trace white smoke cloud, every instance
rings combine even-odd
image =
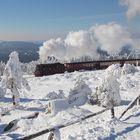
[[[107,51],[110,54],[114,54],[119,53],[122,47],[127,46],[127,45],[132,46],[135,48],[137,48],[139,44],[139,43],[134,42],[134,40],[131,36],[130,32],[127,31],[127,29],[120,25],[116,23],[107,23],[109,24],[98,25],[91,27],[88,31],[82,30],[75,32],[71,32],[67,35],[65,39],[57,38],[59,39],[52,39],[47,41],[43,43],[43,46],[41,46],[39,52],[40,58],[43,62],[44,61],[46,60],[48,56],[53,56],[58,59],[61,60],[69,60],[73,58],[80,58],[86,56],[88,56],[95,59],[98,59],[99,54],[97,52],[97,48],[99,47],[103,50]]]
[[[132,47],[133,42],[131,38],[131,35],[130,34],[125,28],[118,24],[114,23],[108,23],[110,24],[101,25],[97,25],[93,27],[92,27],[91,31],[92,29],[94,33],[94,35],[100,45],[101,48],[106,51],[110,54],[112,54],[119,53],[122,47],[126,46],[127,45],[131,45]]]
[[[125,6],[127,6],[128,9],[126,14],[128,19],[131,19],[137,15],[140,15],[140,0],[120,0],[121,4]]]
[[[41,58],[42,62],[46,60],[48,56],[53,56],[57,59],[62,60],[68,60],[68,61],[73,58],[80,58],[86,56],[92,57],[93,58],[97,58],[97,54],[98,55],[96,51],[97,49],[97,44],[95,40],[94,39],[93,34],[92,34],[88,31],[80,31],[76,32],[70,32],[64,40],[60,39],[52,39],[47,41],[42,44],[44,45],[40,47],[39,52],[40,60]]]
[[[60,38],[56,38],[58,39],[51,39],[43,43],[43,46],[40,47],[39,52],[40,59],[43,61],[45,61],[48,56],[54,56],[56,58],[61,60],[61,58],[62,60],[64,56],[65,58],[66,53],[66,49],[64,41]]]
[[[88,56],[93,58],[97,58],[97,51],[96,53],[97,48],[97,44],[93,36],[93,34],[88,31],[86,31],[80,30],[82,31],[74,32],[70,32],[67,36],[65,40],[65,42],[67,45],[67,58],[79,58],[83,56]]]

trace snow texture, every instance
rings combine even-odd
[[[65,98],[63,91],[64,90],[59,90],[59,93],[58,94],[55,92],[54,91],[49,93],[50,94],[47,94],[46,98],[47,96],[47,98],[52,100],[55,99],[61,99]]]
[[[78,80],[75,84],[74,88],[70,90],[69,95],[66,99],[63,95],[62,97],[63,93],[60,89],[59,91],[61,92],[58,94],[54,92],[49,93],[47,97],[51,98],[49,99],[55,99],[51,101],[50,101],[48,105],[47,110],[47,111],[51,110],[50,111],[52,115],[56,115],[59,111],[66,110],[66,109],[71,107],[84,105],[87,101],[88,99],[88,95],[90,95],[92,91],[91,90],[87,84],[82,80],[80,80],[82,79]]]
[[[122,113],[127,107],[130,102],[139,95],[140,91],[140,67],[137,67],[138,72],[123,75],[122,74],[120,78],[116,78],[116,76],[113,76],[113,81],[110,75],[112,74],[107,74],[106,70],[90,71],[67,73],[41,77],[36,77],[28,75],[24,75],[28,82],[31,86],[31,90],[24,95],[20,94],[21,98],[20,104],[23,108],[11,108],[11,95],[6,94],[4,98],[0,99],[0,106],[2,114],[7,114],[0,117],[0,139],[6,140],[13,139],[17,139],[46,129],[55,128],[59,128],[56,126],[65,125],[74,122],[82,118],[91,114],[96,113],[104,109],[103,107],[86,103],[80,106],[77,106],[73,104],[69,104],[70,97],[77,96],[77,94],[72,94],[74,90],[78,91],[78,99],[85,96],[87,101],[87,95],[91,93],[86,91],[86,95],[81,93],[87,87],[80,91],[81,87],[76,85],[77,81],[79,81],[79,85],[81,80],[88,85],[88,86],[92,93],[96,93],[96,87],[99,87],[101,85],[102,88],[106,87],[111,90],[108,94],[111,93],[111,97],[114,92],[119,90],[112,86],[116,86],[116,80],[120,85],[119,93],[121,97],[121,104],[114,107],[115,113],[115,118],[111,120],[111,115],[110,110],[106,111],[103,113],[90,118],[70,126],[58,130],[60,131],[59,135],[62,140],[110,140],[128,140],[132,139],[139,140],[140,134],[140,123],[139,125],[140,117],[140,109],[139,104],[135,106],[126,113],[120,120],[118,119]],[[58,96],[61,91],[64,96],[60,99],[57,98],[52,100],[56,106],[57,110],[55,116],[45,112],[46,106],[50,101],[47,97],[48,94],[54,91]],[[20,118],[24,118],[26,116],[30,116],[34,112],[39,112],[38,118],[32,119],[20,119],[14,129],[5,133],[2,131],[6,124],[13,120]],[[49,134],[45,134],[35,138],[37,140],[46,140]],[[126,80],[133,82],[133,86],[124,87]],[[77,100],[72,100],[75,104]],[[114,90],[112,92],[112,87],[116,89]],[[105,83],[104,87],[102,83]],[[116,67],[115,65],[111,67]],[[111,84],[112,81],[114,82]],[[68,107],[65,106],[68,105]]]
[[[121,74],[121,69],[120,64],[112,64],[112,65],[108,67],[105,71],[105,74],[110,75],[111,75],[117,78],[117,79],[120,78]]]
[[[128,64],[124,64],[123,68],[122,69],[122,74],[127,74],[134,73],[138,71],[136,67],[134,65]]]
[[[58,99],[50,101],[49,106],[50,106],[51,114],[52,115],[54,116],[55,115],[59,112],[65,110],[69,107],[69,104],[67,100],[65,99]]]
[[[57,128],[53,131],[55,140],[61,140],[59,128],[58,130]]]

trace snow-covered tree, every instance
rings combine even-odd
[[[5,68],[5,63],[1,61],[0,64],[0,76],[2,76]]]
[[[100,105],[108,108],[112,108],[112,107],[120,104],[121,100],[120,94],[119,91],[120,90],[119,87],[119,83],[117,79],[119,77],[120,73],[120,69],[117,65],[113,65],[106,69],[105,74],[105,75],[96,89],[96,93],[95,93],[93,98],[97,100],[97,101]]]
[[[112,65],[108,67],[105,71],[106,74],[112,75],[117,78],[120,78],[121,74],[121,69],[120,64],[112,64]]]
[[[11,91],[13,102],[14,105],[18,105],[18,104],[20,100],[19,89],[21,89],[23,85],[28,91],[30,89],[28,84],[27,80],[23,78],[23,74],[21,69],[21,65],[19,61],[18,53],[15,51],[16,52],[12,52],[9,56],[9,59],[5,67],[4,73],[2,81],[2,86],[5,90],[10,89]]]
[[[105,107],[109,107],[110,108],[116,105],[119,105],[120,103],[120,99],[119,88],[119,84],[115,77],[111,75],[106,75],[103,80],[102,80],[100,84],[97,88],[96,95],[97,93],[98,100],[100,105]]]
[[[70,90],[69,97],[68,95],[68,100],[70,104],[78,105],[82,105],[87,101],[88,97],[88,94],[89,96],[92,92],[90,88],[82,79],[78,79],[76,83],[75,84],[74,88]]]
[[[39,61],[32,61],[28,63],[23,63],[21,64],[21,68],[24,73],[24,74],[33,75],[35,71],[36,65],[40,63]]]
[[[1,87],[0,88],[0,98],[3,98],[5,94],[5,90]]]
[[[2,78],[1,77],[3,74],[5,66],[5,62],[4,64],[1,60],[0,65],[0,82]],[[5,91],[2,87],[2,85],[0,85],[0,98],[3,98],[5,94]]]

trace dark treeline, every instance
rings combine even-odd
[[[0,61],[7,62],[7,61],[9,58],[9,54],[13,51],[17,51],[19,53],[19,57],[20,61],[26,63],[31,61],[38,60],[39,58],[39,53],[38,55],[39,47],[43,44],[41,43],[36,42],[32,42],[16,41],[4,41],[0,42]]]

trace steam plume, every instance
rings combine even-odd
[[[139,43],[130,36],[132,36],[130,32],[127,29],[120,25],[116,23],[107,23],[109,24],[97,25],[96,25],[92,27],[88,30],[84,30],[69,32],[65,39],[57,38],[59,39],[51,39],[43,43],[43,46],[41,46],[39,52],[40,58],[42,61],[42,62],[46,60],[48,56],[53,56],[58,59],[61,60],[69,60],[73,58],[80,58],[86,56],[88,56],[94,59],[98,59],[99,53],[98,55],[97,49],[100,48],[100,49],[108,52],[108,54],[114,54],[119,53],[124,46],[130,46],[136,49],[138,49],[138,47]]]
[[[126,14],[128,19],[131,19],[137,15],[140,15],[140,0],[120,0],[121,4],[125,6],[127,6],[128,9]]]

